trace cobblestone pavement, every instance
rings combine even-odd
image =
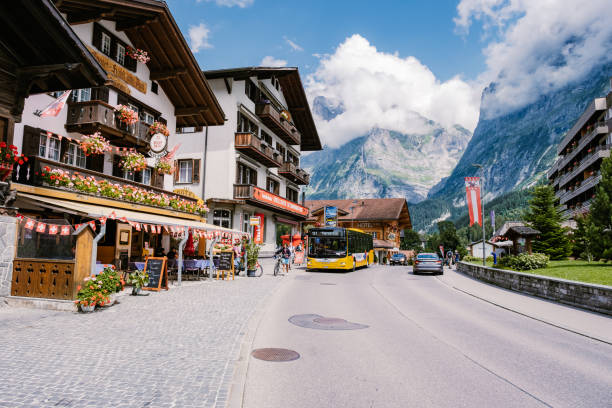
[[[237,277],[235,281],[186,282],[182,287],[138,297],[121,296],[117,305],[89,314],[35,310],[9,307],[0,308],[0,407],[225,407],[230,384],[241,341],[249,319],[257,308],[281,283],[284,278],[270,276],[271,266],[266,266],[266,272],[262,278]]]

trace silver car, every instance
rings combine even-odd
[[[441,258],[435,253],[421,253],[416,256],[414,262],[413,269],[413,273],[416,275],[422,273],[427,273],[438,274],[442,275],[444,273],[443,266],[443,262]]]

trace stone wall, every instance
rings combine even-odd
[[[10,295],[10,290],[12,278],[13,262],[15,254],[15,248],[17,228],[16,218],[8,216],[4,216],[0,215],[0,297],[5,297]]]
[[[485,267],[460,261],[457,265],[457,270],[468,275],[485,282],[511,290],[535,296],[602,313],[612,315],[612,287],[608,286],[584,283],[543,276]]]

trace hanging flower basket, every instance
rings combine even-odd
[[[282,120],[283,119],[287,121],[290,121],[290,113],[285,110],[284,110],[280,112],[280,116]]]
[[[115,110],[118,112],[119,120],[123,123],[127,125],[132,125],[136,123],[139,119],[137,113],[129,107],[121,104],[116,106]]]
[[[160,122],[156,121],[150,126],[149,131],[150,135],[154,135],[155,134],[160,133],[166,136],[167,138],[169,135],[169,130],[168,130],[166,125]]]
[[[100,132],[95,132],[94,134],[86,136],[82,139],[80,144],[82,149],[86,156],[103,154],[112,150],[109,142],[105,138],[101,136]]]
[[[147,162],[145,157],[141,154],[136,152],[130,152],[124,156],[120,164],[123,169],[127,171],[135,172],[144,170],[147,166]]]
[[[161,160],[158,160],[155,166],[155,170],[160,174],[165,174],[169,175],[173,174],[174,170],[174,168],[170,161],[163,158],[159,159]]]
[[[150,61],[150,57],[148,57],[148,53],[146,51],[128,46],[126,51],[126,55],[144,64],[146,64]]]
[[[12,145],[8,145],[4,142],[0,142],[0,181],[4,181],[10,177],[12,173],[15,164],[22,165],[29,160],[28,158],[22,154],[19,154],[16,146]]]

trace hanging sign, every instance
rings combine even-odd
[[[253,227],[254,231],[254,243],[257,244],[263,244],[264,242],[264,217],[265,217],[263,213],[258,213],[254,214],[254,217],[259,219],[259,224]]]
[[[249,225],[252,226],[256,226],[260,225],[260,219],[257,217],[250,217],[249,220]]]
[[[337,207],[333,206],[326,206],[324,209],[324,225],[326,226],[335,227],[337,226],[338,216],[338,211]]]
[[[149,275],[149,281],[147,285],[142,287],[143,290],[148,290],[159,291],[163,288],[168,290],[168,284],[167,267],[166,263],[167,259],[166,257],[147,257],[145,261],[145,266],[144,271]]]
[[[155,158],[159,158],[163,157],[167,155],[167,142],[168,138],[164,134],[160,133],[155,133],[151,138],[149,144],[149,149],[148,156]]]

